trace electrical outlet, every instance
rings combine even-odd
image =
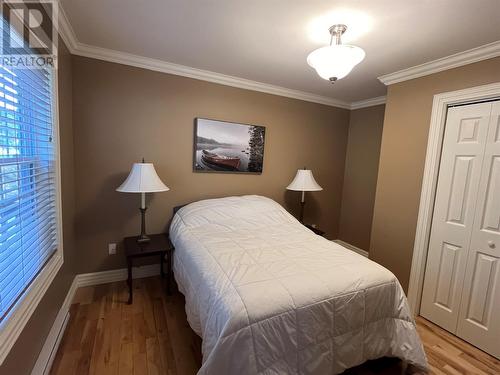
[[[109,255],[113,255],[116,254],[116,243],[109,243],[108,246]]]

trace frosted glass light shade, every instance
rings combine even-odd
[[[151,163],[134,163],[131,171],[127,178],[116,190],[120,192],[137,193],[148,193],[168,191],[169,189],[161,180],[157,174],[153,164]]]
[[[287,186],[286,190],[301,191],[319,191],[323,190],[321,186],[315,180],[311,170],[303,169],[299,169],[293,181]]]
[[[312,52],[308,55],[307,62],[312,68],[314,68],[320,77],[326,80],[337,80],[342,78],[349,74],[352,69],[364,59],[365,53],[361,48],[350,45],[332,45],[330,46],[320,48]]]

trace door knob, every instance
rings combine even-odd
[[[488,241],[488,246],[493,249],[495,248],[495,243],[492,241]]]

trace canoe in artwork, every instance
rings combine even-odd
[[[238,169],[240,162],[240,157],[232,157],[221,155],[207,151],[208,150],[202,150],[202,160],[210,164],[213,164],[223,168]]]

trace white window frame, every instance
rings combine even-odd
[[[43,297],[49,288],[64,262],[63,251],[62,205],[61,194],[60,140],[59,123],[59,113],[58,72],[56,68],[52,74],[51,78],[52,92],[52,113],[54,150],[55,156],[56,223],[57,249],[42,269],[12,308],[9,313],[0,324],[0,367],[4,361]],[[57,56],[57,49],[54,54]]]

